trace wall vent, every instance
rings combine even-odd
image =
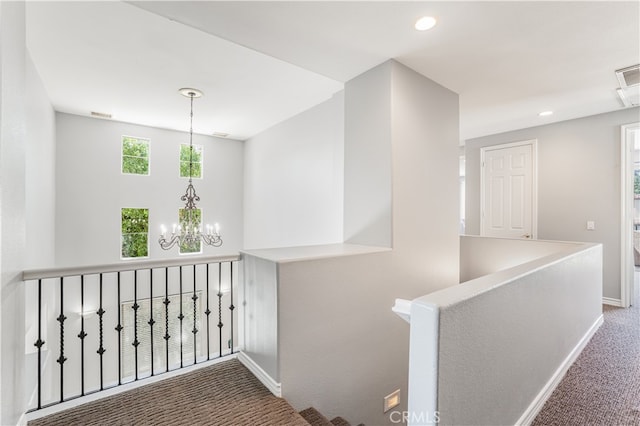
[[[100,118],[111,119],[112,117],[112,115],[111,114],[96,112],[92,111],[90,112],[91,116]]]
[[[213,136],[222,138],[226,138],[230,135],[227,133],[219,132],[215,132],[214,131]]]
[[[620,84],[621,88],[632,86],[640,84],[640,64],[636,65],[617,70],[615,72]]]
[[[620,85],[620,89],[617,89],[617,93],[625,107],[637,106],[640,105],[640,64],[635,65],[620,69],[615,71],[617,77]]]

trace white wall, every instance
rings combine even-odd
[[[409,412],[416,416],[410,425],[434,424],[436,410],[441,425],[498,425],[529,424],[550,393],[601,323],[602,319],[602,246],[593,244],[574,244],[570,250],[560,246],[560,251],[530,261],[414,300],[411,305],[411,367]],[[519,256],[521,250],[528,250],[527,245],[540,246],[535,241],[495,240],[482,238],[472,241],[479,250],[484,242],[489,244],[486,250],[480,250],[476,254],[480,259],[491,263],[497,251],[510,252]],[[431,423],[418,421],[420,415],[429,416]],[[546,243],[550,249],[555,244]]]
[[[640,108],[632,108],[619,111],[469,140],[466,145],[466,233],[479,235],[480,229],[480,151],[482,147],[517,141],[538,139],[538,238],[549,240],[601,242],[604,248],[604,281],[603,296],[613,299],[620,299],[620,226],[621,215],[620,184],[621,180],[620,159],[620,125],[640,121]],[[587,220],[595,221],[596,231],[586,231]]]
[[[186,178],[179,178],[178,160],[179,144],[190,142],[188,133],[160,129],[118,122],[57,113],[56,228],[56,266],[68,266],[120,262],[120,245],[121,207],[149,208],[149,257],[154,259],[180,256],[176,247],[169,251],[162,250],[157,243],[161,224],[170,225],[177,222],[178,209],[185,205],[179,198],[184,194],[188,182]],[[201,199],[198,205],[202,210],[203,223],[219,223],[224,243],[220,249],[204,245],[204,255],[219,255],[238,252],[241,247],[243,238],[242,213],[243,164],[243,142],[200,135],[194,135],[193,143],[203,145],[203,179],[193,179],[194,186]],[[126,175],[121,173],[121,135],[150,138],[150,176]]]
[[[391,116],[392,194],[393,246],[404,263],[403,267],[425,280],[425,287],[433,289],[459,283],[459,238],[458,234],[459,178],[459,102],[457,94],[403,65],[391,60],[392,69]]]
[[[257,364],[276,382],[280,381],[278,342],[278,290],[277,267],[275,263],[255,256],[244,254],[243,261],[244,280],[241,284],[244,297],[243,302],[239,307],[244,318],[240,332],[243,338],[241,344],[244,352]]]
[[[458,141],[459,130],[458,95],[403,65],[392,60],[384,63],[348,82],[345,89],[345,242],[349,243],[393,247],[408,267],[418,276],[428,274],[430,282],[445,286],[458,281],[458,230],[459,152]]]
[[[308,110],[245,141],[244,214],[245,237],[244,248],[264,248],[333,243],[342,241],[343,170],[344,142],[343,126],[344,95],[341,91],[331,99]]]
[[[349,81],[345,88],[345,142],[344,215],[344,241],[348,243],[392,247],[392,204],[391,113],[391,84],[392,62],[387,62]]]
[[[28,251],[25,266],[30,269],[52,267],[55,263],[55,202],[56,192],[55,179],[56,161],[55,144],[55,113],[41,80],[29,55],[26,57],[26,76],[27,82],[26,95],[27,121],[26,134],[27,138],[26,151],[26,186],[25,190],[26,204],[26,235],[28,247],[37,248]]]
[[[26,129],[27,121],[26,116],[25,93],[27,89],[25,78],[26,47],[25,42],[25,9],[24,2],[0,2],[0,296],[0,424],[7,425],[16,424],[23,411],[24,405],[23,395],[25,371],[23,358],[24,304],[24,290],[22,286],[21,275],[26,260],[25,201],[26,146],[27,142]]]
[[[390,311],[395,298],[412,298],[459,283],[458,188],[458,95],[394,61],[389,61],[347,83],[345,91],[345,237],[364,243],[382,245],[393,243],[393,250],[368,246],[369,254],[341,256],[334,253],[352,246],[348,245],[279,249],[273,250],[272,261],[276,262],[278,323],[277,328],[279,367],[282,395],[298,409],[314,406],[329,417],[341,415],[353,424],[394,424],[389,413],[382,413],[383,397],[401,388],[403,402],[398,410],[406,408],[408,368],[408,326]],[[273,273],[264,272],[264,278],[255,273],[256,287],[263,285],[273,288]],[[312,250],[326,250],[325,255],[309,254]],[[297,259],[285,258],[298,251]]]
[[[577,243],[536,240],[489,238],[461,235],[460,240],[460,279],[461,283],[483,276],[491,274],[548,255],[568,250],[575,249]]]
[[[25,61],[26,70],[26,141],[25,190],[25,226],[27,247],[32,248],[26,251],[25,268],[30,269],[52,267],[55,263],[55,114],[42,82],[28,54]],[[25,285],[25,300],[29,302],[25,308],[25,341],[23,346],[28,354],[25,359],[27,375],[25,379],[25,399],[31,398],[37,382],[37,355],[33,344],[37,339],[37,317],[35,313],[37,292]],[[44,298],[44,307],[55,304],[55,297],[52,292],[47,292]],[[54,321],[53,312],[46,320]]]

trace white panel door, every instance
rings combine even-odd
[[[510,238],[535,238],[535,171],[534,167],[535,141],[526,142],[483,148],[481,152],[482,162],[482,180],[481,197],[482,201],[481,235],[486,236]]]

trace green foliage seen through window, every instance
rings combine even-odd
[[[196,178],[202,178],[202,146],[198,145],[193,145],[193,151],[191,154],[189,144],[180,144],[180,177],[189,177],[189,168],[190,156],[191,158],[191,177]]]
[[[196,228],[200,229],[201,223],[201,209],[179,209],[179,223],[183,231],[187,231],[186,230],[190,222],[192,229]],[[201,253],[201,242],[202,241],[198,240],[190,244],[185,242],[185,243],[180,244],[179,252],[182,254],[195,253]]]
[[[132,174],[149,175],[149,140],[123,136],[122,139],[122,172],[128,174]]]
[[[142,208],[121,208],[121,232],[122,236],[121,257],[125,258],[148,257],[148,224],[149,210]]]
[[[635,170],[634,173],[634,192],[636,195],[640,195],[640,170]]]

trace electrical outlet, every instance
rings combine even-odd
[[[587,221],[586,228],[588,230],[595,230],[595,222],[593,221]]]
[[[400,404],[400,389],[397,389],[397,390],[388,395],[384,397],[384,411],[385,413]]]

